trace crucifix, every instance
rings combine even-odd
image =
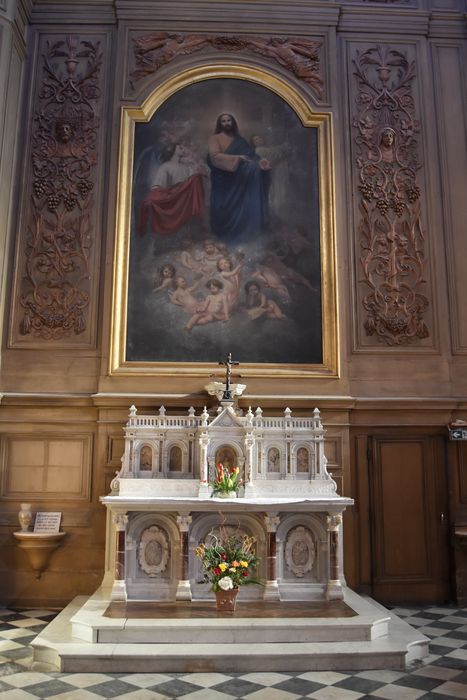
[[[234,361],[233,362],[230,351],[228,355],[226,361],[219,361],[218,365],[222,365],[226,367],[226,374],[225,389],[223,395],[222,400],[231,401],[233,400],[232,394],[230,388],[231,372],[232,366],[239,365],[239,361]]]

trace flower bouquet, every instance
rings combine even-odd
[[[221,462],[216,465],[215,479],[209,483],[213,490],[212,496],[218,495],[222,497],[226,495],[231,495],[236,494],[237,489],[241,486],[242,482],[239,475],[239,467],[226,468]]]
[[[256,541],[254,537],[236,532],[230,534],[225,526],[220,526],[218,534],[210,533],[211,540],[209,544],[202,543],[196,548],[195,553],[199,558],[204,570],[204,579],[211,583],[211,589],[216,595],[218,608],[225,610],[233,610],[235,606],[235,599],[240,586],[260,582],[253,577],[258,561],[255,549]],[[226,591],[228,596],[222,596]]]

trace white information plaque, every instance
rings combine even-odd
[[[52,533],[59,532],[62,513],[60,512],[37,512],[36,515],[34,527],[34,532]]]

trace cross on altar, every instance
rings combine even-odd
[[[219,361],[219,365],[222,365],[226,367],[226,376],[225,389],[223,395],[222,400],[231,401],[233,400],[232,394],[230,388],[231,372],[232,366],[239,365],[239,361],[234,361],[233,362],[230,351],[228,355],[226,361]]]

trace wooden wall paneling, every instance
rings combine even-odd
[[[453,352],[459,354],[467,354],[467,319],[463,302],[467,294],[467,281],[462,262],[467,257],[467,240],[465,234],[465,223],[467,216],[467,203],[465,195],[465,174],[467,170],[467,136],[465,126],[467,118],[467,80],[465,68],[467,58],[465,43],[453,40],[435,40],[432,45],[435,89],[437,97],[435,104],[441,165],[440,182],[443,207],[445,246],[447,259],[450,329]]]
[[[464,441],[458,444],[458,456],[459,456],[457,465],[458,469],[459,493],[459,504],[467,508],[467,445]]]
[[[37,499],[39,494],[40,500],[89,500],[91,491],[90,472],[92,457],[92,435],[45,435],[39,433],[26,435],[10,435],[2,437],[2,498],[28,500]]]
[[[368,435],[355,432],[352,436],[352,448],[351,462],[353,477],[353,489],[351,494],[355,501],[354,509],[356,524],[354,542],[354,548],[358,574],[356,584],[357,590],[371,595],[372,568],[370,508],[368,473]]]
[[[10,252],[12,245],[14,214],[16,206],[13,198],[18,146],[21,141],[17,127],[20,117],[21,92],[23,85],[23,72],[25,60],[25,48],[21,30],[14,26],[14,8],[3,5],[0,9],[0,209],[1,214],[0,223],[0,318],[4,318],[8,295],[8,286],[10,267]],[[3,338],[4,324],[0,325],[0,337]],[[5,14],[1,12],[4,8]]]

